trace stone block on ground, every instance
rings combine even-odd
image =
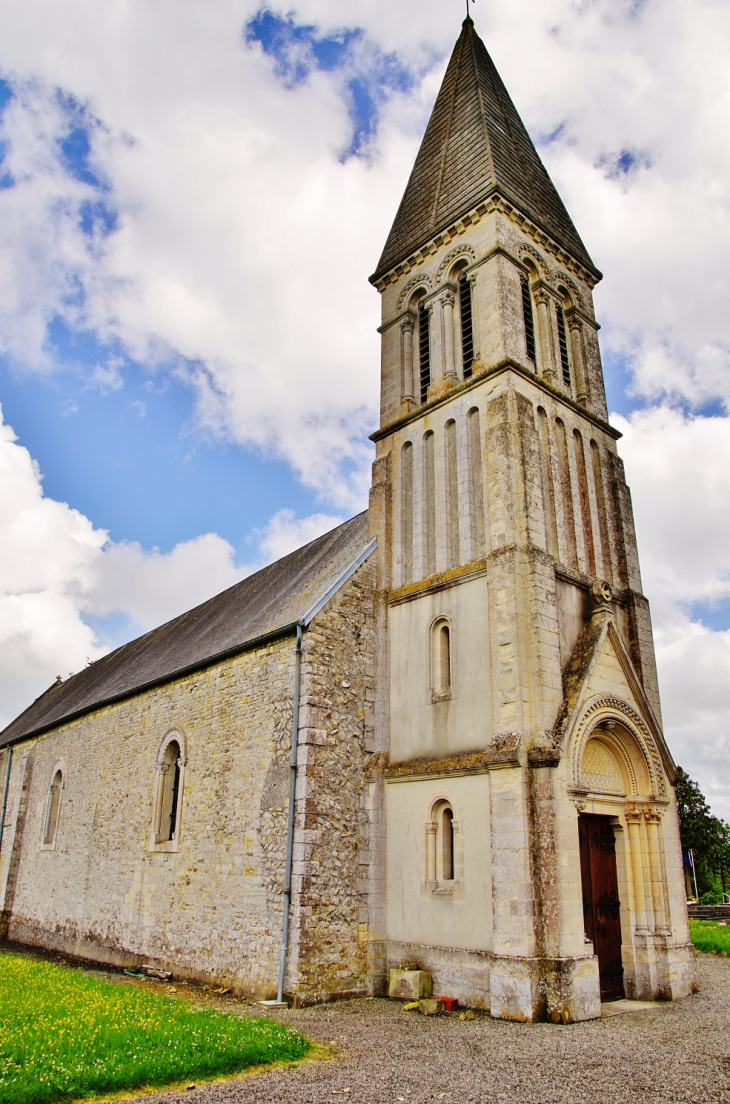
[[[415,1001],[430,997],[432,992],[432,977],[427,971],[394,968],[390,970],[388,995],[392,999]]]

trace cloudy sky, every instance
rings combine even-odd
[[[53,681],[320,533],[365,506],[378,385],[378,295],[367,283],[395,212],[463,15],[460,0],[301,0],[281,7],[237,0],[4,0],[0,54],[0,725]],[[501,6],[477,0],[473,17],[598,267],[606,274],[596,294],[611,409],[634,498],[645,587],[652,602],[667,734],[676,759],[698,779],[716,811],[730,819],[730,148],[730,5],[720,0],[515,0]]]

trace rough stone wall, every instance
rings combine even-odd
[[[125,963],[153,959],[182,975],[217,979],[248,993],[270,996],[275,991],[280,944],[295,642],[290,637],[90,714],[15,749],[7,825],[0,861],[0,891],[3,887],[9,938],[101,959]],[[150,848],[156,758],[162,739],[174,728],[179,734],[186,758],[178,849],[163,854]],[[55,850],[40,847],[49,782],[57,763],[64,764],[64,788]]]
[[[368,788],[365,771],[373,739],[375,691],[375,621],[374,594],[376,563],[373,555],[313,621],[303,638],[302,680],[293,882],[292,941],[287,986],[300,1004],[352,993],[365,993],[368,988],[369,847]]]

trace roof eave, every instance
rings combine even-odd
[[[460,213],[446,221],[439,227],[431,230],[416,243],[400,253],[395,260],[385,265],[380,265],[369,278],[369,282],[376,287],[391,273],[401,265],[408,262],[411,268],[421,261],[416,258],[419,253],[425,255],[435,252],[443,243],[436,244],[436,238],[448,234],[450,240],[464,232],[465,227],[458,228],[457,224],[469,218],[468,226],[491,213],[495,213],[498,209],[480,211],[481,207],[497,196],[517,210],[555,244],[560,249],[571,256],[577,265],[592,277],[593,286],[602,280],[603,274],[593,263],[585,247],[585,257],[581,257],[572,246],[567,243],[529,210],[502,185],[495,183],[484,194],[480,200],[465,207]]]

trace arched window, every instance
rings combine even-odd
[[[571,370],[567,338],[567,332],[564,308],[561,303],[556,303],[556,311],[559,349],[563,382],[570,391],[572,386],[571,375]]]
[[[453,808],[448,800],[440,799],[432,806],[430,818],[426,825],[426,881],[435,892],[451,892],[453,884],[456,880],[456,850],[455,843],[457,826],[454,820]]]
[[[473,313],[472,304],[472,294],[471,283],[463,271],[458,280],[461,335],[463,379],[471,378],[474,358]]]
[[[436,698],[450,695],[452,687],[452,661],[451,630],[448,620],[440,619],[433,625],[432,632],[432,693]]]
[[[50,846],[55,843],[58,827],[63,786],[63,773],[59,768],[55,773],[49,789],[46,808],[43,837],[43,845]]]
[[[402,565],[402,583],[411,582],[413,575],[413,510],[414,506],[413,491],[413,481],[414,467],[412,442],[408,441],[402,446],[401,455],[401,536]]]
[[[527,358],[536,367],[536,346],[534,317],[530,284],[526,276],[522,278],[521,285],[523,313]]]
[[[418,302],[417,311],[418,352],[420,403],[427,402],[428,390],[431,379],[430,356],[430,311],[424,305],[422,297]]]
[[[447,805],[442,810],[440,815],[441,871],[443,881],[454,881],[454,840],[453,811],[451,807]]]
[[[181,750],[177,740],[171,740],[166,746],[159,764],[158,794],[155,839],[155,843],[166,843],[174,841],[178,835],[180,804],[181,776]]]

